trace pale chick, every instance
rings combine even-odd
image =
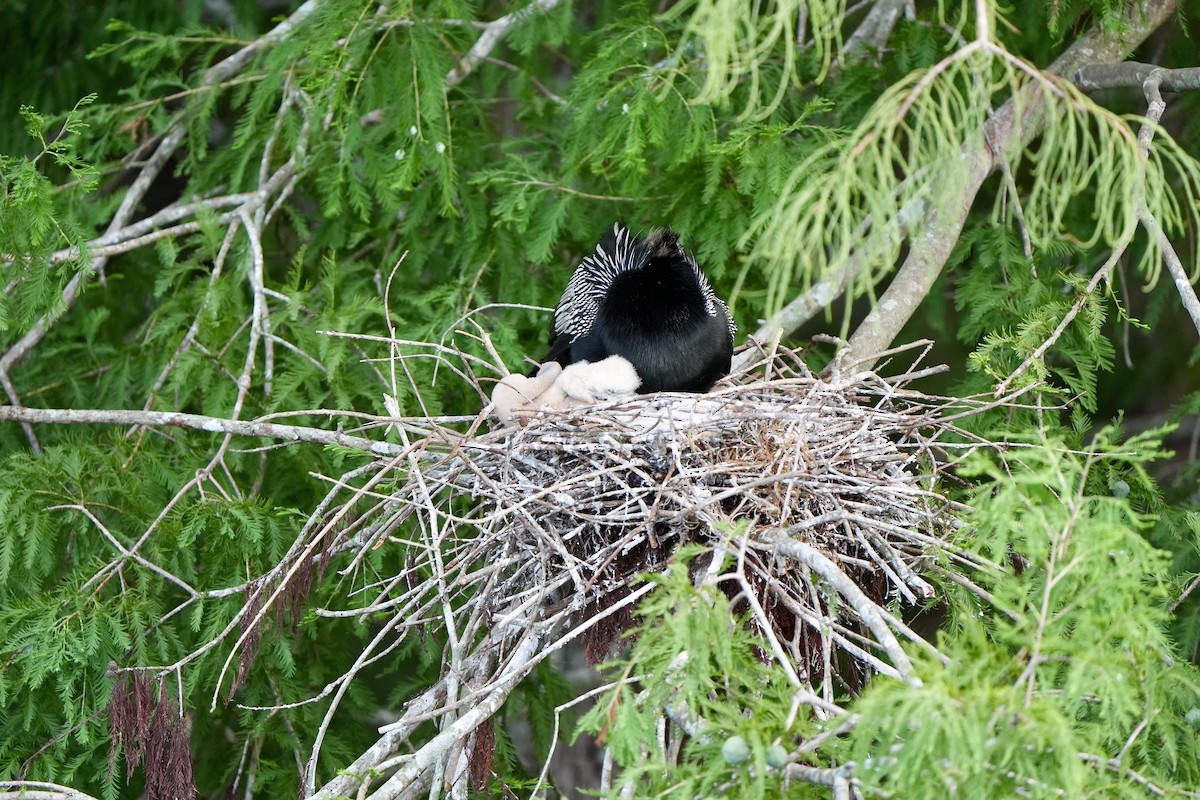
[[[537,375],[533,377],[515,374],[508,375],[494,388],[492,399],[496,413],[502,424],[508,425],[516,421],[522,422],[541,409],[563,409],[589,405],[610,400],[632,397],[641,383],[639,376],[630,362],[621,356],[611,356],[595,363],[580,361],[563,368],[555,362],[547,362],[541,366]]]

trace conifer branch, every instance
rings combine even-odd
[[[1142,87],[1148,103],[1146,121],[1139,127],[1138,142],[1143,175],[1151,149],[1154,133],[1165,110],[1165,104],[1159,90],[1164,76],[1170,71],[1135,63],[1111,65],[1114,69],[1094,71],[1088,80],[1099,85],[1116,86],[1116,81],[1130,79],[1134,76],[1144,76]],[[1042,359],[1075,319],[1101,282],[1108,282],[1113,270],[1131,244],[1136,231],[1132,223],[1117,243],[1103,266],[1095,274],[1051,334],[1006,378],[995,389],[996,396],[1002,396],[1017,378]],[[1146,206],[1143,196],[1137,200],[1137,221],[1158,244],[1183,305],[1200,334],[1200,302],[1175,249],[1156,218]],[[1078,82],[1079,74],[1096,66],[1106,67],[1110,65],[1088,65],[1075,74]],[[1200,70],[1185,70],[1181,72],[1196,72],[1200,75]]]
[[[131,559],[159,577],[183,590],[190,598],[197,599],[202,595],[185,581],[167,570],[148,560],[136,552],[126,548],[120,541],[96,515],[87,506],[79,504],[69,504],[50,507],[46,510],[72,510],[80,512],[99,530],[104,538],[111,543],[120,554],[122,559]]]
[[[504,43],[566,11],[560,0],[520,0],[495,20],[391,20],[393,7],[306,1],[287,23],[253,42],[132,31],[127,61],[147,66],[126,110],[154,106],[164,127],[124,162],[131,189],[113,197],[96,235],[38,240],[71,243],[25,271],[8,269],[22,254],[0,253],[0,289],[40,305],[19,311],[14,341],[36,320],[46,328],[0,372],[0,429],[17,448],[1,464],[0,588],[14,595],[1,655],[30,725],[0,738],[0,750],[38,747],[19,774],[72,776],[85,791],[129,794],[102,765],[107,713],[117,748],[156,740],[127,725],[156,708],[203,743],[224,729],[238,742],[227,759],[198,758],[204,787],[234,776],[227,793],[373,798],[464,797],[542,770],[533,794],[545,793],[552,765],[492,763],[491,749],[514,738],[504,708],[526,699],[538,744],[567,735],[562,710],[612,690],[593,728],[610,748],[601,790],[668,794],[685,768],[697,794],[741,795],[746,780],[843,798],[985,779],[1045,796],[1114,786],[1154,795],[1190,784],[1196,747],[1184,716],[1195,671],[1176,661],[1165,618],[1170,585],[1157,552],[1143,552],[1136,504],[1082,492],[1122,473],[1139,500],[1149,439],[1091,454],[1066,451],[1050,436],[999,447],[955,426],[970,414],[1014,405],[1029,381],[1003,397],[931,398],[906,387],[936,366],[885,379],[861,369],[897,351],[843,348],[834,382],[815,377],[778,339],[837,298],[891,274],[904,247],[920,249],[933,276],[946,258],[926,237],[996,257],[1011,285],[1028,277],[1010,231],[955,228],[975,197],[953,181],[967,166],[973,180],[1029,156],[1037,168],[1006,171],[1007,192],[1029,187],[1028,238],[1088,227],[1089,210],[1038,202],[1079,177],[1061,164],[1095,164],[1096,209],[1121,208],[1094,229],[1113,257],[1050,307],[1071,310],[1035,357],[1101,316],[1100,293],[1140,222],[1176,281],[1184,266],[1163,233],[1192,220],[1161,166],[1178,167],[1194,200],[1200,163],[1163,135],[1139,176],[1131,126],[1004,50],[990,0],[963,2],[958,59],[888,88],[884,102],[840,107],[803,132],[792,113],[825,106],[822,86],[793,91],[809,54],[884,81],[895,60],[866,63],[912,0],[764,4],[693,0],[657,16],[640,8],[595,7],[603,58],[562,31],[571,63]],[[528,252],[551,253],[618,198],[681,213],[675,224],[695,228],[709,209],[653,204],[707,168],[717,204],[746,202],[759,230],[770,224],[764,198],[805,190],[772,235],[781,269],[768,275],[767,306],[783,310],[736,362],[756,378],[732,378],[710,395],[641,397],[489,431],[485,385],[517,359],[533,314],[475,306],[518,285],[534,297]],[[152,309],[98,308],[84,290],[111,257],[157,244],[169,266],[159,274],[123,273]],[[609,657],[635,618],[643,620],[622,676],[592,693],[556,682],[547,659],[582,639],[590,663]],[[788,763],[767,773],[757,761],[739,770],[708,756],[733,732],[785,749]],[[936,648],[903,623],[898,608],[938,597],[953,616]],[[0,783],[0,799],[95,800],[54,783]],[[1047,569],[1038,547],[1068,509],[1077,523],[1072,550]],[[174,162],[192,164],[187,197],[142,211]],[[459,133],[453,153],[406,139],[410,116]],[[186,58],[231,56],[155,102],[144,93],[173,88],[180,49]],[[990,116],[995,85],[1009,96],[1030,79],[1045,96]],[[928,7],[905,41],[931,54],[942,36]],[[389,714],[373,745],[347,753],[345,732]],[[667,107],[716,74],[720,104]],[[1035,686],[1039,714],[1015,721],[1007,691]],[[741,97],[764,128],[746,139],[728,137]],[[830,182],[833,215],[803,180],[831,168],[850,179]],[[516,89],[469,77],[488,63],[524,76]],[[719,252],[746,218],[722,215],[706,243]],[[27,408],[22,401],[77,408],[131,395],[140,410]],[[1021,144],[1043,105],[1059,105],[1039,144]],[[385,386],[386,417],[325,409],[379,403],[371,373]],[[818,266],[807,293],[792,297],[789,265]],[[31,458],[10,420],[56,446]],[[962,757],[964,743],[988,741],[1012,758]],[[423,666],[388,686],[389,664],[417,655]],[[146,700],[102,705],[111,679]],[[122,362],[138,343],[163,349],[156,364]],[[782,159],[744,150],[780,130]],[[66,317],[36,319],[67,283]],[[213,160],[198,164],[208,115],[214,120]],[[1044,311],[1023,356],[1060,320]],[[1018,53],[1039,52],[1046,31],[1025,32]],[[101,358],[72,375],[62,352]],[[307,18],[305,30],[267,58],[262,53]],[[396,98],[397,65],[419,91]],[[297,765],[299,781],[272,768],[279,756]],[[1156,750],[1179,752],[1182,767],[1153,760]],[[1106,457],[1092,481],[1077,461]],[[281,725],[289,741],[273,744],[263,725]],[[974,269],[976,297],[996,286]],[[1014,688],[1013,657],[1031,667]],[[358,333],[383,318],[386,337]],[[52,698],[75,697],[63,719]],[[55,223],[50,212],[16,218]]]
[[[1046,88],[1030,87],[1005,103],[988,121],[983,143],[963,153],[960,172],[956,176],[957,192],[929,210],[920,236],[914,241],[905,260],[889,286],[851,337],[847,346],[852,354],[879,352],[888,347],[932,288],[962,231],[972,204],[983,183],[1002,159],[1028,145],[1042,129],[1049,106]],[[1045,71],[1053,75],[1074,74],[1084,62],[1120,59],[1170,17],[1175,7],[1174,0],[1141,0],[1128,11],[1125,25],[1114,31],[1107,31],[1096,25],[1074,42]]]
[[[996,386],[993,394],[998,398],[1008,392],[1014,381],[1036,363],[1039,363],[1048,351],[1058,340],[1082,310],[1100,283],[1108,281],[1115,267],[1124,255],[1136,232],[1135,227],[1131,225],[1102,267],[1095,273],[1083,292],[1079,293],[1069,309],[1052,332],[1018,367]]]
[[[1124,760],[1120,758],[1107,758],[1089,753],[1081,752],[1077,754],[1081,761],[1091,766],[1105,769],[1130,780],[1144,788],[1147,792],[1156,797],[1165,797],[1169,795],[1167,791],[1125,764]],[[1174,789],[1170,795],[1186,798],[1200,798],[1200,792]]]
[[[150,411],[158,394],[166,383],[171,372],[182,358],[191,348],[199,332],[204,312],[211,298],[211,291],[222,274],[227,257],[237,232],[237,226],[229,226],[214,261],[209,276],[209,289],[192,319],[187,331],[172,355],[160,371],[146,398],[142,411]]]
[[[128,225],[122,226],[92,240],[86,246],[86,254],[93,257],[109,256],[134,250],[164,238],[189,234],[200,230],[201,226],[195,222],[170,225],[186,218],[231,207],[236,210],[217,214],[216,221],[220,224],[227,224],[237,216],[236,208],[257,208],[281,191],[296,174],[297,166],[294,157],[281,165],[256,191],[216,196],[202,200],[184,203],[180,202],[173,203],[149,216]],[[50,256],[51,263],[64,263],[78,258],[82,252],[80,248],[71,247],[58,250]]]

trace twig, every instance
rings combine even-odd
[[[1176,251],[1159,222],[1150,212],[1143,199],[1138,202],[1138,218],[1149,235],[1158,245],[1185,309],[1191,318],[1196,329],[1200,334],[1200,302]],[[1152,69],[1144,80],[1143,89],[1148,105],[1146,120],[1138,132],[1143,164],[1148,157],[1154,128],[1159,122],[1165,110],[1165,103],[1159,90],[1170,71],[1160,69]],[[1193,84],[1184,88],[1200,88],[1200,68],[1180,72],[1187,72]]]
[[[994,394],[998,398],[1008,392],[1013,382],[1032,366],[1041,361],[1047,351],[1054,345],[1080,312],[1101,282],[1108,280],[1115,266],[1124,255],[1136,232],[1136,220],[1131,219],[1104,265],[1095,273],[1083,292],[1079,293],[1072,305],[1049,336],[1011,373],[995,387]]]
[[[923,684],[913,672],[912,663],[885,622],[885,614],[830,558],[807,543],[781,536],[773,544],[775,551],[782,555],[799,561],[821,576],[852,606],[863,621],[870,629],[906,682],[913,686],[919,686]]]
[[[90,521],[124,558],[132,559],[146,569],[183,590],[192,599],[198,599],[202,594],[184,581],[160,566],[146,559],[139,554],[126,548],[108,528],[84,505],[70,504],[49,507],[45,510],[72,510],[79,511]]]
[[[1136,771],[1124,765],[1118,758],[1106,758],[1092,754],[1080,752],[1078,756],[1083,762],[1091,766],[1103,768],[1115,773],[1140,785],[1149,793],[1159,797],[1167,796],[1167,791]],[[1194,798],[1200,797],[1200,792],[1173,789],[1172,796],[1177,795],[1181,797]]]

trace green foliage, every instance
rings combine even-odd
[[[528,722],[535,752],[539,760],[545,760],[556,742],[555,737],[574,729],[573,719],[567,717],[556,726],[556,709],[574,698],[575,690],[565,678],[543,661],[527,681],[523,682],[505,707],[508,712],[523,711]]]
[[[959,472],[972,480],[970,526],[962,533],[960,545],[995,562],[999,568],[982,582],[992,598],[984,609],[971,602],[956,604],[952,627],[939,643],[951,665],[925,660],[919,689],[879,679],[854,707],[864,718],[853,734],[854,759],[871,766],[862,776],[873,787],[907,796],[934,787],[966,797],[1031,796],[1141,796],[1145,780],[1165,788],[1192,786],[1199,778],[1195,733],[1184,720],[1200,695],[1200,672],[1180,660],[1168,635],[1170,587],[1165,579],[1166,553],[1151,546],[1142,535],[1154,521],[1130,497],[1118,498],[1095,477],[1118,470],[1134,485],[1135,497],[1156,491],[1145,467],[1161,455],[1157,430],[1119,442],[1115,429],[1104,429],[1086,455],[1064,448],[1060,440],[1020,437],[1003,458],[982,449],[963,462]],[[1120,753],[1112,767],[1096,754]]]
[[[601,698],[581,722],[581,728],[601,737],[626,778],[648,795],[690,797],[719,792],[732,782],[741,798],[783,797],[782,777],[767,770],[767,748],[782,741],[789,748],[816,727],[812,721],[788,727],[793,691],[784,672],[760,657],[761,640],[732,611],[727,597],[713,586],[694,587],[687,565],[699,552],[695,547],[680,548],[666,573],[650,578],[659,585],[637,608],[642,622],[631,635],[633,641],[629,657],[607,665],[606,674],[618,681],[615,690]],[[659,733],[663,710],[679,724],[671,736],[689,732],[677,763],[670,765]],[[748,743],[751,755],[746,764],[732,764],[721,754],[730,736],[740,736]]]
[[[1102,265],[1086,262],[1084,252],[1066,243],[1055,243],[1031,259],[1024,254],[1017,233],[994,223],[982,223],[970,228],[959,240],[948,264],[962,269],[953,299],[961,315],[957,332],[961,342],[979,345],[969,358],[969,367],[996,382],[1003,381],[1030,357],[1033,364],[1010,388],[1028,387],[1056,402],[1055,398],[1077,401],[1079,409],[1091,413],[1097,411],[1097,385],[1100,375],[1112,369],[1115,350],[1105,331],[1111,297],[1087,290],[1088,277]],[[1035,357],[1077,302],[1081,304],[1078,315],[1057,337],[1052,347]]]
[[[1089,16],[1114,26],[1123,2],[1085,0],[1039,5],[1013,30],[989,16],[993,49],[962,52],[978,4],[938,4],[899,22],[886,47],[855,63],[838,52],[862,14],[841,2],[686,0],[657,15],[650,5],[606,0],[532,7],[467,74],[464,57],[509,4],[436,0],[426,3],[322,2],[296,27],[260,41],[279,21],[279,3],[103,0],[84,4],[4,3],[0,29],[22,31],[23,47],[0,86],[0,324],[4,402],[49,408],[146,409],[349,428],[394,396],[403,414],[477,413],[483,398],[430,357],[433,342],[489,358],[480,331],[513,370],[544,347],[548,314],[499,304],[553,306],[573,266],[612,222],[676,228],[746,329],[855,255],[864,265],[844,302],[873,297],[919,229],[920,211],[943,207],[965,175],[958,156],[1004,99],[1039,83],[1015,57],[1043,66]],[[972,426],[1012,433],[1007,470],[976,456],[960,474],[974,517],[962,545],[1004,567],[981,579],[998,607],[953,592],[943,646],[954,668],[922,662],[920,690],[877,681],[861,699],[841,698],[865,722],[805,756],[816,767],[869,762],[877,789],[922,797],[921,779],[985,796],[1043,792],[1033,778],[1073,795],[1133,793],[1132,776],[1070,757],[1078,751],[1111,758],[1168,788],[1197,782],[1190,727],[1197,679],[1182,660],[1200,641],[1195,590],[1175,612],[1168,603],[1200,572],[1192,463],[1177,486],[1161,492],[1145,476],[1160,448],[1148,438],[1094,444],[1104,458],[1079,456],[1089,423],[1110,415],[1115,324],[1140,325],[1174,371],[1128,381],[1185,396],[1179,415],[1196,413],[1195,378],[1179,359],[1173,288],[1158,280],[1159,243],[1136,239],[1105,292],[1084,292],[1145,202],[1194,268],[1199,178],[1193,96],[1170,98],[1171,117],[1144,164],[1131,135],[1140,124],[1055,82],[1056,105],[1040,142],[1009,159],[1012,181],[989,180],[949,263],[946,337],[953,374],[975,369],[968,390],[991,390],[1044,343],[1079,299],[1080,313],[1017,382],[1042,408],[997,410]],[[322,780],[371,745],[380,709],[395,709],[438,678],[446,636],[435,624],[350,682],[329,725],[317,696],[348,668],[380,621],[319,617],[311,609],[361,609],[363,584],[397,570],[406,553],[389,541],[345,576],[346,552],[313,570],[311,595],[269,622],[232,698],[228,640],[174,670],[162,671],[223,634],[257,582],[289,551],[332,476],[363,463],[361,453],[175,429],[2,424],[0,438],[0,776],[57,780],[108,798],[140,796],[142,773],[108,775],[108,699],[126,669],[142,668],[182,699],[194,743],[193,752],[201,795],[245,793],[244,752],[262,796],[295,796],[297,771],[322,729]],[[791,689],[721,594],[691,587],[682,553],[648,600],[618,688],[587,719],[646,793],[769,797],[806,792],[767,765],[773,744],[791,751],[828,724],[802,714],[790,729]],[[543,665],[497,717],[495,786],[531,786],[505,723],[527,719],[539,757],[550,750],[555,710],[578,691]],[[144,164],[172,131],[183,139],[131,212],[136,220],[191,202],[211,205],[154,223],[162,237],[94,249]],[[704,723],[670,765],[656,734],[663,707]],[[256,225],[253,240],[229,198],[257,193],[274,174],[282,183],[242,210]],[[750,758],[734,767],[720,753],[731,736],[745,739]],[[1194,60],[1194,45],[1159,44]]]
[[[22,329],[43,314],[54,313],[61,307],[60,294],[71,275],[87,266],[86,234],[80,222],[64,205],[47,172],[63,172],[72,179],[72,192],[87,193],[94,189],[98,180],[96,170],[79,153],[79,141],[89,127],[82,119],[82,110],[96,100],[96,94],[84,96],[52,129],[50,121],[31,107],[22,104],[20,111],[28,136],[38,143],[38,152],[31,157],[16,157],[0,154],[0,253],[20,253],[25,279],[14,282],[12,290],[0,294],[0,334],[10,327]],[[64,251],[63,257],[56,259],[52,257],[56,250]]]
[[[1050,32],[1059,38],[1068,31],[1071,24],[1082,17],[1089,16],[1098,20],[1105,29],[1120,29],[1125,23],[1123,17],[1129,6],[1119,0],[1067,0],[1048,4]]]
[[[932,68],[912,72],[885,90],[850,135],[821,147],[796,166],[773,209],[755,219],[743,241],[754,241],[754,257],[773,263],[768,286],[768,310],[782,306],[797,279],[805,287],[831,271],[845,268],[852,256],[867,266],[856,273],[860,292],[879,280],[895,263],[905,239],[922,233],[913,227],[928,209],[940,217],[956,213],[945,203],[985,176],[991,164],[963,163],[963,152],[983,146],[984,128],[995,96],[1014,96],[1019,110],[1032,91],[1051,90],[994,49],[977,44],[956,52]],[[1036,247],[1051,246],[1068,232],[1065,221],[1075,202],[1086,202],[1093,215],[1074,219],[1085,245],[1124,246],[1133,235],[1139,204],[1144,199],[1153,215],[1175,231],[1199,224],[1196,200],[1200,193],[1200,162],[1168,137],[1142,162],[1133,130],[1136,119],[1115,117],[1071,86],[1055,87],[1061,98],[1055,114],[1048,116],[1036,151],[1012,159],[1031,161],[1029,188],[1021,192],[1027,232]],[[1140,251],[1137,264],[1153,287],[1161,270],[1160,243],[1152,240]],[[997,195],[997,207],[1014,200],[1003,191]],[[901,225],[880,226],[875,220],[899,220]]]
[[[722,104],[748,83],[750,89],[740,118],[769,116],[783,103],[785,95],[802,78],[797,70],[797,44],[812,35],[812,56],[820,65],[822,74],[827,70],[841,44],[841,21],[847,7],[844,0],[819,0],[815,2],[788,0],[766,7],[729,0],[693,0],[673,6],[667,18],[687,17],[686,35],[698,38],[697,50],[704,53],[708,63],[698,101]]]

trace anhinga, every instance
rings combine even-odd
[[[654,230],[643,239],[633,236],[624,225],[617,224],[602,237],[594,252],[583,260],[568,283],[554,314],[551,349],[542,362],[555,361],[564,366],[583,361],[595,363],[617,354],[631,362],[641,381],[638,391],[645,393],[660,391],[704,392],[730,371],[735,329],[726,305],[715,293],[693,257],[680,246],[677,235],[669,230]]]

